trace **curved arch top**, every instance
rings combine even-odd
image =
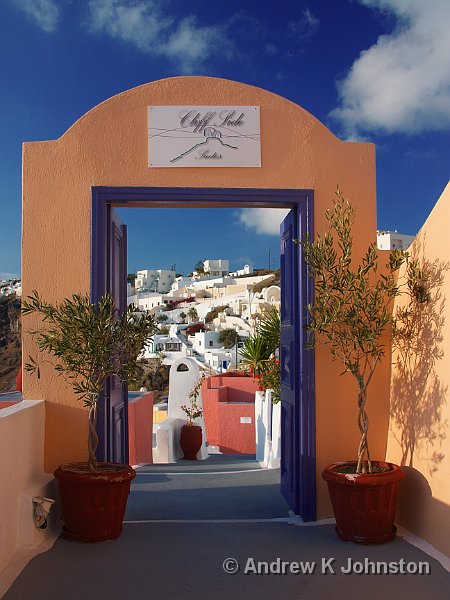
[[[282,96],[259,87],[221,78],[198,76],[178,76],[149,82],[119,93],[103,101],[85,113],[64,132],[60,139],[75,132],[78,128],[91,127],[97,119],[103,120],[104,114],[116,109],[118,105],[127,103],[134,104],[139,98],[152,99],[147,104],[164,105],[204,105],[206,97],[210,105],[223,104],[223,97],[236,97],[235,104],[241,103],[250,105],[255,104],[255,99],[273,109],[278,107],[281,111],[295,114],[299,122],[303,122],[305,127],[315,127],[322,129],[322,133],[331,137],[337,141],[341,141],[323,123],[307,110],[294,102]],[[241,102],[243,98],[247,98],[245,102]]]
[[[24,143],[24,191],[28,182],[33,179],[33,193],[41,197],[49,192],[49,187],[63,188],[66,199],[77,193],[77,203],[88,209],[89,204],[86,200],[92,186],[193,187],[295,189],[314,189],[316,203],[322,196],[322,189],[328,205],[338,183],[357,205],[361,201],[370,214],[363,217],[376,227],[375,210],[375,150],[373,144],[339,140],[315,117],[298,105],[271,92],[253,86],[224,79],[196,76],[181,76],[155,81],[130,89],[108,99],[94,107],[72,125],[57,141]],[[190,167],[162,168],[148,168],[148,106],[260,106],[261,166],[237,168],[227,167],[194,168]],[[60,206],[68,204],[59,196]]]

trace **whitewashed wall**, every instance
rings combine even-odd
[[[2,478],[0,490],[0,598],[22,569],[33,556],[46,549],[55,541],[61,529],[58,517],[59,506],[52,507],[47,529],[41,530],[35,528],[33,518],[33,496],[57,497],[57,485],[52,474],[44,474],[45,403],[41,401],[23,401],[15,405],[0,410],[0,471]]]
[[[156,436],[157,445],[154,454],[154,462],[172,462],[183,456],[179,441],[179,437],[182,425],[187,422],[186,415],[180,406],[189,404],[189,393],[198,381],[200,377],[200,369],[194,360],[190,358],[182,358],[175,361],[171,367],[169,375],[168,415],[166,420],[161,423]],[[196,424],[202,427],[203,439],[202,446],[196,458],[204,460],[208,457],[204,419],[201,417],[196,420]],[[202,408],[201,389],[196,403]],[[180,365],[186,365],[189,370],[178,371]]]

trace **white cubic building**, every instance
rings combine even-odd
[[[172,270],[163,270],[141,270],[137,272],[135,283],[135,288],[136,292],[142,291],[155,292],[162,294],[168,293],[171,289],[172,283],[174,282],[176,273]]]
[[[223,277],[224,275],[228,275],[229,271],[229,260],[221,259],[213,260],[209,259],[204,261],[204,268],[205,274],[215,277]]]
[[[377,231],[377,245],[378,249],[383,250],[407,250],[408,248],[415,238],[415,236],[400,233],[395,230],[393,231]]]
[[[215,331],[203,331],[201,332],[196,332],[194,335],[189,337],[193,347],[193,350],[200,354],[204,354],[207,349],[218,349],[223,346],[219,343],[219,337],[220,333]]]
[[[236,271],[237,272],[230,273],[230,275],[238,277],[238,276],[242,276],[251,275],[253,272],[253,268],[250,264],[245,264],[243,268]]]

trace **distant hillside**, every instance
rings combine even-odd
[[[265,288],[274,285],[280,286],[280,268],[274,271],[270,271],[265,269],[261,269],[252,273],[253,276],[256,275],[260,276],[265,275],[271,275],[272,277],[261,282],[253,286],[253,290],[257,293],[261,292]]]
[[[0,392],[12,391],[16,389],[15,383],[17,372],[21,363],[21,331],[20,308],[20,299],[11,295],[9,296],[0,296]]]

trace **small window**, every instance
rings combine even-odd
[[[184,372],[189,371],[189,370],[188,366],[184,363],[180,363],[177,368],[177,372]]]
[[[209,347],[212,347],[213,345],[213,341],[209,341]]]

